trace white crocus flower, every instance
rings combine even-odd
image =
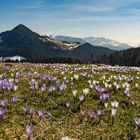
[[[62,137],[62,139],[60,140],[71,140],[71,137],[70,139],[67,135],[66,137]]]
[[[92,89],[94,86],[95,85],[91,84],[88,86]]]
[[[61,72],[62,75],[66,74],[64,73],[66,72]]]
[[[119,85],[116,85],[116,88],[117,90],[121,88],[120,87]]]
[[[112,86],[110,83],[108,87],[111,88]]]
[[[9,79],[9,82],[14,82],[14,79]]]
[[[77,81],[79,79],[79,75],[74,74],[74,77]]]
[[[129,91],[130,90],[129,87],[126,87],[126,90]]]
[[[73,79],[75,78],[71,77],[71,81],[73,81]]]
[[[107,109],[108,106],[108,103],[104,103],[104,105]]]
[[[117,111],[117,109],[112,108],[111,111],[111,115],[114,117],[116,115]]]
[[[83,91],[85,95],[86,96],[89,92],[89,88],[85,88],[84,90],[83,88]]]
[[[115,101],[113,102],[111,102],[111,106],[114,107],[118,108],[119,104],[119,102]]]
[[[19,86],[14,86],[14,91],[17,91],[18,87]]]
[[[109,85],[110,84],[106,83],[104,84],[107,89]]]
[[[94,79],[93,84],[94,85],[96,85],[96,81]]]
[[[39,73],[35,71],[34,74],[35,75]]]
[[[73,90],[72,93],[75,98],[77,94],[77,90]]]
[[[66,80],[68,78],[65,77],[62,79]]]
[[[88,80],[88,82],[90,85],[92,81],[90,80]]]
[[[139,84],[137,83],[135,85],[137,89],[139,86]]]
[[[122,84],[122,87],[125,88],[127,86],[124,84]]]
[[[118,83],[114,82],[114,86],[118,85],[116,84]]]

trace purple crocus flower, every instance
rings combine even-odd
[[[89,115],[91,119],[94,119],[94,113],[92,112],[90,112]]]
[[[3,75],[2,73],[2,80],[6,79],[7,76],[5,72]]]
[[[27,124],[26,129],[27,134],[28,136],[28,140],[32,139],[31,138],[31,137],[33,130],[34,127],[33,124]]]
[[[26,115],[29,111],[29,107],[27,105],[24,107],[24,111]]]
[[[32,118],[34,114],[34,109],[32,107],[30,110],[30,117]]]
[[[43,80],[46,80],[47,76],[45,74],[43,77]]]
[[[43,111],[38,111],[39,120],[40,119],[41,119],[43,115]]]
[[[106,90],[105,89],[101,87],[96,85],[95,88],[98,92],[102,93]]]
[[[7,84],[3,83],[2,88],[4,90],[5,90],[7,86],[5,85]]]
[[[68,85],[69,81],[70,80],[65,80],[65,84],[66,82]]]
[[[50,121],[52,119],[52,115],[48,112],[47,112],[43,115],[45,115],[46,120]]]
[[[130,95],[132,94],[128,93],[125,95],[129,98],[132,96]]]
[[[11,97],[11,102],[16,103],[17,101],[17,97]]]
[[[62,84],[61,86],[60,84],[60,89],[63,93],[66,89],[66,84]]]
[[[56,87],[52,86],[49,87],[49,92],[52,93],[56,90]]]
[[[109,94],[105,93],[100,96],[100,100],[107,100],[109,98]]]
[[[100,118],[102,116],[103,112],[103,111],[104,110],[101,109],[97,110],[97,114]]]
[[[42,92],[44,93],[46,90],[46,84],[42,84],[44,85],[41,87]]]
[[[31,79],[33,80],[29,81],[30,89],[33,90],[34,90],[35,86],[35,79]]]
[[[140,136],[140,117],[136,117],[138,118],[134,118],[134,120],[137,126],[136,127],[139,133]]]
[[[88,110],[83,109],[82,111],[81,109],[81,115],[84,116],[85,116],[85,115],[87,111]]]
[[[7,86],[7,88],[9,91],[13,91],[14,87],[14,83],[13,82],[9,82]]]
[[[5,108],[6,107],[8,103],[7,100],[1,100],[0,102],[3,107]]]
[[[85,96],[83,95],[79,97],[79,101],[82,102],[85,100]]]
[[[124,93],[129,99],[131,97],[131,93],[130,95],[129,90],[125,90]]]
[[[66,102],[66,107],[69,108],[70,106],[70,101]]]
[[[7,109],[2,108],[1,110],[0,108],[0,118],[2,119],[3,116],[6,110]]]

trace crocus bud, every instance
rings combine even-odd
[[[75,91],[72,91],[73,96],[76,97],[77,93],[77,90],[73,90]]]
[[[91,119],[94,119],[94,113],[92,112],[91,111],[89,115]]]
[[[82,103],[84,101],[85,97],[84,95],[83,95],[79,97],[79,101]]]
[[[34,128],[33,124],[27,124],[26,129],[26,131],[28,136],[28,140],[32,139],[31,138],[31,137],[33,130],[33,126]]]
[[[66,107],[69,108],[70,106],[70,101],[66,102]]]
[[[39,120],[40,119],[41,119],[43,115],[43,111],[38,111]]]
[[[111,115],[114,117],[116,115],[117,111],[117,109],[112,108],[111,111]]]

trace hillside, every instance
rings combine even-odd
[[[133,48],[126,50],[121,51],[113,53],[108,56],[105,57],[105,56],[100,59],[100,62],[103,63],[115,65],[119,65],[134,66],[140,66],[140,47],[138,48]]]

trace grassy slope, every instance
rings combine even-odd
[[[135,72],[131,69],[127,71],[121,72],[117,72],[119,67],[112,70],[107,69],[102,67],[103,66],[85,65],[86,67],[85,69],[84,65],[45,65],[39,66],[35,64],[11,64],[14,66],[9,65],[9,70],[4,70],[3,67],[6,64],[1,64],[0,69],[0,74],[7,73],[7,79],[11,78],[10,72],[15,75],[16,72],[20,72],[18,87],[18,90],[14,92],[5,91],[4,94],[1,89],[0,96],[0,100],[4,99],[8,99],[8,104],[6,112],[4,116],[3,120],[0,120],[0,139],[8,139],[6,140],[20,139],[22,140],[27,139],[26,128],[26,123],[32,122],[35,126],[32,137],[34,139],[42,140],[46,139],[51,140],[58,140],[67,135],[70,137],[85,140],[101,139],[105,140],[110,139],[122,140],[123,139],[138,138],[138,133],[135,129],[135,123],[133,118],[140,116],[140,109],[139,111],[140,103],[139,101],[140,97],[140,88],[135,88],[135,83],[139,83],[140,74]],[[132,96],[129,100],[124,94],[124,90],[122,87],[119,91],[114,87],[108,88],[107,87],[105,91],[110,94],[109,100],[100,103],[100,94],[93,88],[88,95],[87,100],[79,107],[82,109],[87,109],[87,112],[82,123],[79,121],[81,116],[80,111],[76,109],[77,104],[78,103],[74,104],[72,93],[72,89],[70,87],[71,82],[67,83],[67,89],[63,94],[59,89],[53,93],[53,96],[48,96],[48,89],[50,85],[56,85],[56,82],[50,82],[47,80],[43,81],[41,77],[45,74],[57,77],[61,82],[59,83],[64,83],[64,76],[70,81],[70,78],[73,77],[74,73],[79,74],[81,72],[85,72],[88,74],[85,76],[80,76],[78,80],[74,80],[73,90],[78,90],[77,96],[83,95],[83,89],[89,87],[88,80],[98,80],[100,86],[104,87],[102,76],[107,72],[106,77],[107,80],[110,76],[124,75],[129,76],[134,76],[134,81],[129,82],[130,86],[130,91]],[[114,124],[112,127],[111,111],[111,107],[110,103],[116,99],[119,103],[118,111],[115,117]],[[44,116],[41,121],[39,121],[37,113],[38,110],[44,110],[50,112],[54,118],[50,121],[47,121]],[[39,81],[39,90],[35,93],[31,93],[29,86],[29,80],[34,78]],[[33,107],[36,112],[32,120],[29,116],[26,116],[23,109],[26,103],[27,103],[29,107]],[[104,108],[104,113],[100,122],[96,113],[96,109]],[[46,83],[47,87],[46,93],[42,97],[41,87],[43,83]],[[18,97],[18,102],[15,104],[10,102],[11,94]],[[91,123],[89,120],[89,112],[92,111],[95,113],[95,118]],[[69,70],[64,75],[60,72],[54,72],[54,68],[64,70],[64,69]],[[39,78],[35,73],[31,77],[27,76],[27,72],[35,72],[35,71],[40,73],[41,75]],[[117,81],[111,78],[110,85],[116,82],[121,85],[127,81]],[[71,107],[68,109],[64,106],[67,101],[71,101]],[[103,103],[108,102],[110,107],[105,108]],[[81,68],[81,70],[76,70],[73,72],[74,67]],[[136,105],[134,106],[131,104],[132,100]],[[100,74],[95,74],[91,71],[98,72]],[[70,73],[70,68],[73,73]],[[89,77],[87,76],[89,73]]]

